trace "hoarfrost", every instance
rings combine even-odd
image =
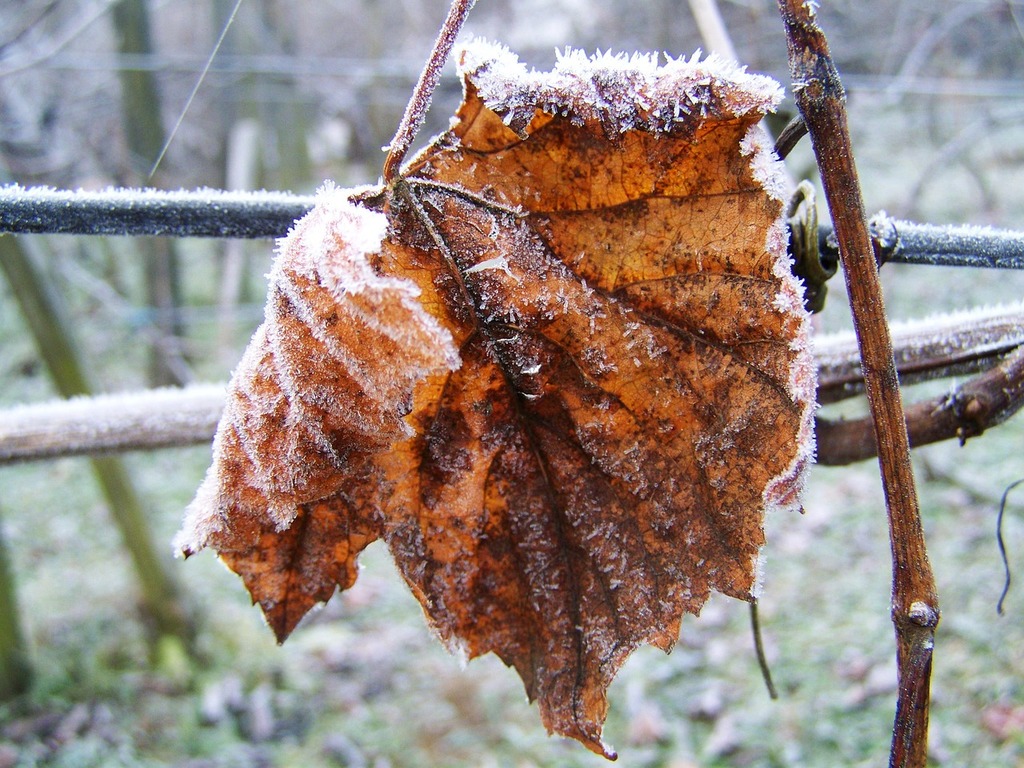
[[[810,316],[804,311],[802,286],[792,272],[792,260],[788,253],[788,235],[784,214],[780,214],[779,218],[770,226],[766,236],[765,251],[773,257],[772,271],[779,284],[779,289],[772,303],[781,314],[798,319],[800,326],[789,345],[795,355],[790,365],[787,388],[793,401],[802,405],[800,425],[796,438],[798,448],[790,465],[766,485],[763,495],[766,516],[775,510],[797,508],[803,488],[805,469],[814,460],[815,446],[813,418],[816,407],[817,368],[811,349],[811,331]],[[783,202],[789,196],[791,183],[783,165],[774,152],[768,135],[760,125],[754,125],[741,142],[741,154],[750,157],[751,174],[770,197]],[[762,566],[758,557],[755,561],[755,596],[760,587]]]
[[[471,274],[481,272],[487,270],[499,270],[504,272],[518,282],[520,281],[518,277],[511,272],[506,256],[503,254],[484,260],[466,269],[464,274]]]
[[[1018,232],[977,225],[931,225],[897,220],[884,211],[880,211],[868,221],[871,233],[881,246],[883,259],[907,263],[987,268],[1020,269],[1024,264],[1024,237]]]
[[[387,231],[386,216],[353,204],[354,191],[327,185],[319,192],[314,208],[281,240],[271,273],[265,323],[257,330],[229,386],[227,403],[214,443],[214,461],[173,544],[178,551],[197,552],[228,525],[225,515],[236,506],[247,507],[246,496],[254,490],[265,500],[262,510],[249,509],[280,528],[287,526],[319,482],[314,473],[342,462],[336,450],[337,432],[383,447],[409,432],[402,418],[415,385],[438,370],[455,370],[462,364],[450,332],[419,304],[420,289],[410,280],[378,274],[368,258],[381,250]],[[395,353],[388,366],[365,358],[352,345],[372,337],[390,341]],[[244,473],[245,490],[222,480],[222,472],[240,457],[226,455],[228,450],[240,451],[249,466]],[[355,385],[363,398],[358,408],[345,401]]]
[[[781,86],[769,76],[747,73],[745,68],[714,54],[702,59],[700,50],[691,57],[668,58],[660,65],[658,54],[597,54],[591,57],[579,50],[568,48],[558,54],[553,71],[540,73],[528,69],[507,47],[478,39],[463,48],[459,60],[460,73],[472,80],[485,104],[502,117],[505,123],[522,137],[538,108],[550,114],[564,116],[576,124],[599,121],[610,135],[636,129],[658,133],[672,131],[679,123],[689,121],[694,110],[704,116],[711,111],[737,117],[756,111],[761,113],[775,109],[783,94]]]
[[[959,358],[997,354],[1024,344],[1024,302],[1011,304],[981,307],[933,315],[922,318],[891,322],[890,328],[897,361],[940,356],[955,361]],[[851,331],[816,336],[813,343],[815,357],[824,377],[835,370],[845,369],[859,364],[859,354],[855,334]]]
[[[211,434],[224,406],[224,389],[222,385],[192,385],[184,389],[161,389],[90,396],[18,406],[0,412],[0,462],[45,456],[58,456],[142,447],[190,444],[198,437]]]
[[[784,202],[788,201],[792,193],[792,183],[784,165],[774,151],[771,138],[760,123],[751,127],[741,142],[740,149],[742,155],[751,157],[751,171],[754,178],[771,198]]]
[[[385,215],[353,204],[351,200],[357,191],[340,189],[329,183],[319,191],[316,207],[293,228],[289,236],[279,242],[279,256],[270,275],[271,288],[292,283],[287,270],[319,282],[341,302],[348,296],[364,295],[371,307],[380,301],[397,302],[401,311],[409,317],[415,333],[409,333],[407,324],[383,321],[379,312],[366,310],[362,305],[355,305],[352,312],[370,329],[383,334],[401,344],[424,332],[433,342],[433,350],[423,354],[432,366],[435,350],[442,350],[447,367],[455,371],[461,364],[450,333],[418,303],[420,289],[410,280],[377,274],[366,256],[379,252],[389,224]],[[412,375],[421,375],[427,371],[419,370]]]

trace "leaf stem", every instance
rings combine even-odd
[[[397,176],[401,165],[424,120],[445,63],[469,12],[476,0],[452,0],[451,7],[411,96],[397,130],[388,147],[388,153],[383,166],[383,180],[386,185],[391,183]]]
[[[750,618],[756,656],[769,696],[772,700],[776,700],[780,697],[773,682],[763,643],[758,610],[758,602],[755,598],[749,604]]]
[[[868,228],[852,150],[841,81],[830,55],[826,38],[814,19],[812,3],[801,0],[777,0],[786,31],[795,98],[811,138],[842,259],[861,356],[865,387],[873,420],[889,526],[893,565],[892,614],[896,635],[899,688],[889,765],[894,768],[924,768],[926,762],[930,677],[933,641],[939,617],[937,594],[925,544],[910,456],[908,435],[872,241]]]

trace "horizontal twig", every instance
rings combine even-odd
[[[144,450],[200,444],[211,441],[224,405],[224,387],[220,385],[195,385],[180,389],[162,389],[131,393],[85,397],[21,406],[0,412],[0,465],[22,461],[49,459],[58,457]]]
[[[273,238],[285,235],[294,221],[313,207],[315,197],[276,192],[228,192],[216,190],[178,191],[163,191],[148,189],[112,189],[96,192],[58,190],[49,188],[26,188],[16,185],[0,187],[0,232],[14,233],[100,235],[142,235],[184,237],[249,238]]]
[[[901,384],[910,384],[957,375],[971,374],[991,368],[1010,352],[1024,344],[1024,302],[949,313],[918,320],[891,323],[890,328],[893,340],[895,358]],[[863,379],[853,332],[820,336],[814,339],[814,352],[818,367],[818,403],[823,404],[834,403],[860,394],[863,390]]]
[[[212,439],[224,401],[224,385],[195,385],[181,389],[165,389],[18,406],[0,413],[0,465],[61,457],[162,448],[207,443]],[[1024,347],[1024,304],[893,324],[894,350],[906,378],[944,376],[963,372],[969,362],[977,370],[1003,365],[1014,350]],[[854,395],[862,389],[856,342],[852,334],[830,334],[814,340],[819,373],[819,399],[828,396],[830,402]],[[869,425],[856,422],[822,422],[818,458],[823,463],[849,462],[875,455]],[[919,421],[937,407],[932,402],[922,408],[913,405],[907,412]],[[939,425],[933,433],[939,440],[963,435]],[[847,433],[855,443],[848,453],[831,446],[838,440],[845,440]]]
[[[1024,405],[1024,347],[1017,350],[995,367],[936,398],[915,403],[906,408],[905,415],[911,447],[916,447],[955,438],[962,443],[1005,421]],[[876,449],[871,417],[853,420],[828,420],[818,417],[816,421],[816,437],[818,444],[817,463],[828,465],[844,465],[874,457]]]

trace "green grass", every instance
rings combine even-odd
[[[15,765],[282,765],[325,766],[351,764],[406,766],[597,766],[604,762],[572,743],[546,737],[514,674],[492,657],[474,661],[464,669],[431,638],[418,607],[378,545],[367,552],[359,584],[304,624],[283,647],[277,647],[236,579],[206,553],[178,566],[193,599],[205,609],[201,638],[202,663],[187,686],[146,669],[146,639],[132,608],[128,568],[95,503],[59,513],[62,524],[40,527],[23,511],[9,521],[11,539],[19,542],[15,561],[40,681],[32,697],[0,710],[0,737],[23,755]],[[783,697],[769,702],[754,661],[744,604],[715,597],[699,618],[685,621],[679,646],[669,657],[649,648],[636,653],[614,684],[607,736],[628,766],[878,765],[887,751],[894,683],[892,633],[888,620],[888,547],[874,468],[814,469],[803,516],[777,516],[770,521],[765,590],[761,610],[772,669]],[[963,490],[956,477],[970,459],[982,461],[1022,436],[1016,426],[963,449],[934,448],[926,454],[932,473],[949,473],[924,483],[922,500],[945,612],[937,643],[932,738],[939,765],[1014,765],[1024,758],[1024,733],[998,738],[982,725],[988,707],[1022,702],[1024,592],[1013,591],[1002,619],[994,613],[1002,577],[992,535],[995,507]],[[172,467],[198,481],[205,461],[201,451],[174,451],[134,462],[144,485],[158,500],[154,525],[166,540],[188,495],[155,490]],[[15,485],[45,519],[57,522],[61,491],[52,482],[39,484],[42,467],[19,470],[27,486]],[[86,722],[63,742],[37,723],[49,716],[60,726],[76,716]],[[1023,551],[1024,526],[1018,516],[1006,525],[1011,552]],[[66,461],[61,483],[84,483],[85,474]],[[991,471],[1013,474],[1011,459]]]

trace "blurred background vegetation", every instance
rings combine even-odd
[[[111,470],[78,458],[0,468],[1,573],[13,574],[13,592],[0,593],[0,613],[20,616],[19,626],[0,628],[0,642],[24,650],[20,664],[0,671],[0,690],[30,689],[0,704],[0,766],[596,766],[603,762],[578,746],[546,737],[514,674],[491,657],[463,668],[436,645],[383,550],[370,548],[359,584],[308,621],[279,649],[237,581],[206,554],[187,563],[169,562],[169,542],[210,458],[206,446],[119,457]],[[193,101],[189,97],[235,5],[232,0],[5,0],[0,17],[0,180],[68,188],[135,185],[312,191],[328,178],[346,186],[376,182],[383,154],[445,10],[444,0],[243,0]],[[895,687],[886,529],[875,464],[812,471],[801,517],[770,519],[762,618],[781,700],[769,703],[753,658],[744,604],[718,598],[684,627],[678,648],[667,658],[649,648],[636,654],[614,685],[607,736],[627,766],[869,766],[886,761]],[[818,12],[848,90],[854,142],[869,209],[936,223],[977,223],[1024,229],[1024,4],[1016,0],[824,0]],[[115,391],[226,378],[260,317],[271,242],[4,236],[0,244],[0,407],[89,390]],[[1003,618],[994,611],[1004,577],[994,538],[996,506],[1005,486],[1024,475],[1021,418],[965,445],[935,445],[915,455],[924,512],[944,613],[937,644],[931,750],[935,765],[1023,766],[1024,759],[1024,589],[1011,591]],[[551,65],[558,47],[690,54],[702,44],[687,0],[479,0],[466,33],[501,40],[538,68]],[[1024,275],[889,265],[882,269],[890,314],[900,319],[1024,297]],[[785,39],[771,0],[720,0],[722,14],[743,64],[789,83]],[[49,358],[38,351],[10,265],[25,264],[50,303],[41,322],[71,344]],[[450,67],[420,142],[444,128],[460,94]],[[1004,531],[1012,563],[1024,569],[1021,498],[1010,508]],[[823,332],[849,326],[838,279],[819,325]],[[787,161],[795,178],[816,176],[806,142]],[[155,173],[150,170],[180,117],[180,125]]]

